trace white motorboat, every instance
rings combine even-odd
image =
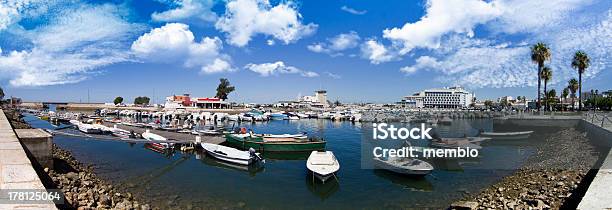
[[[259,162],[265,163],[265,160],[259,156],[259,154],[255,152],[255,150],[251,148],[249,151],[243,151],[233,148],[215,144],[205,143],[200,143],[204,150],[213,157],[220,160],[232,163],[242,165],[250,165]]]
[[[173,143],[159,142],[154,142],[156,141],[166,141],[168,140],[164,137],[157,134],[152,133],[148,130],[145,131],[145,132],[141,134],[142,138],[153,142],[152,144],[157,145],[163,146],[164,149],[170,148],[174,146],[174,144]]]
[[[111,129],[112,136],[113,135],[119,137],[122,139],[127,139],[131,137],[132,135],[132,133],[131,132],[117,127],[117,125],[114,125]]]
[[[239,119],[239,115],[226,115],[227,120],[230,121],[238,121]]]
[[[376,168],[388,170],[397,173],[406,175],[417,176],[424,176],[432,172],[434,168],[432,165],[424,161],[418,159],[395,157],[389,157],[385,159],[379,158],[373,158],[373,163]]]
[[[525,139],[529,137],[533,132],[534,131],[520,131],[518,132],[481,132],[480,135],[482,137],[487,137],[495,139],[509,139],[507,140],[514,139],[512,140],[521,139]]]
[[[307,161],[307,168],[312,172],[313,176],[324,182],[331,177],[336,175],[334,174],[341,168],[337,159],[331,151],[323,151],[325,152],[317,151],[312,151]]]
[[[297,116],[288,116],[288,119],[291,120],[298,120],[301,118]]]
[[[200,133],[198,134],[207,135],[221,135],[222,133],[223,132],[219,130],[209,129],[200,129],[202,130],[196,130],[196,132]]]
[[[91,124],[83,123],[77,120],[70,120],[70,123],[76,126],[77,126],[78,130],[84,133],[91,134],[100,134],[103,132],[100,128],[96,126]]]

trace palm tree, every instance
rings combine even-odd
[[[536,106],[539,109],[541,105],[540,102],[540,98],[541,91],[540,93],[541,82],[540,78],[541,72],[544,66],[544,62],[551,59],[551,54],[550,50],[547,45],[541,42],[538,42],[538,43],[532,46],[531,49],[531,59],[534,63],[538,64],[538,70],[537,74],[538,78],[538,94]]]
[[[541,79],[544,80],[544,93],[547,93],[547,84],[552,78],[552,70],[549,66],[545,66],[542,70],[540,76]],[[548,109],[548,103],[545,103],[545,110]],[[548,102],[548,98],[545,98],[545,101]],[[546,94],[545,97],[548,97]]]
[[[565,108],[563,105],[563,104],[564,101],[565,102],[567,98],[567,97],[569,94],[569,88],[567,87],[565,87],[562,92],[561,96],[563,99],[563,102],[562,102],[561,105],[562,103],[563,108]]]
[[[582,82],[582,75],[589,66],[590,64],[590,60],[588,56],[585,52],[578,50],[575,54],[572,61],[571,65],[573,68],[578,70],[579,76],[579,110],[581,110],[582,106],[582,99],[581,95],[582,91],[581,92]]]
[[[576,92],[579,88],[579,86],[578,81],[574,78],[573,78],[568,81],[568,87],[571,93],[572,101],[572,110],[576,109],[575,108],[575,105],[574,100],[576,96]]]
[[[5,94],[2,88],[0,86],[0,101],[4,98]]]

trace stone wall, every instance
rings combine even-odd
[[[0,189],[45,189],[40,179],[34,169],[31,162],[28,158],[24,149],[20,143],[3,110],[0,109]],[[0,209],[57,209],[55,205],[51,203],[47,204],[0,204]]]

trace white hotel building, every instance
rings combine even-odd
[[[467,108],[472,104],[475,97],[474,93],[471,93],[460,87],[451,87],[447,88],[443,88],[427,89],[409,96],[405,96],[401,103],[408,107],[417,108],[452,108],[456,109]]]

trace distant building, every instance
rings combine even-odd
[[[228,109],[232,107],[230,103],[218,98],[202,97],[190,97],[190,94],[184,94],[182,95],[175,95],[166,97],[165,108],[194,108],[217,109]]]
[[[429,89],[418,92],[410,96],[405,96],[401,103],[408,107],[419,108],[467,108],[474,102],[475,95],[471,93],[460,87],[451,87],[447,88],[443,88]]]
[[[298,100],[292,101],[280,101],[274,104],[274,107],[297,108],[312,107],[320,108],[324,108],[329,107],[329,103],[327,101],[327,91],[323,90],[317,90],[313,96],[303,96],[298,98]]]

